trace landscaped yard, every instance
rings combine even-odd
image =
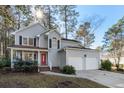
[[[1,88],[5,87],[10,88],[8,87],[15,88],[17,87],[22,88],[49,88],[64,87],[70,87],[75,88],[73,87],[77,88],[75,87],[79,88],[77,87],[86,88],[105,88],[105,86],[99,84],[89,80],[85,79],[76,78],[66,77],[54,76],[50,75],[38,74],[37,73],[33,74],[19,73],[7,73],[5,74],[0,74],[0,86]]]

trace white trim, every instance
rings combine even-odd
[[[50,33],[51,32],[56,32],[61,38],[61,35],[58,31],[53,29],[54,30],[49,30],[45,33],[46,35]],[[42,34],[43,34],[43,33],[42,32]]]
[[[32,37],[28,37],[28,46],[34,46],[34,38]],[[29,39],[33,39],[33,45],[30,45],[29,43]]]
[[[14,66],[13,61],[13,49],[11,49],[11,68],[15,67]]]
[[[28,43],[28,39],[29,38],[25,37],[22,36],[22,45],[26,45],[27,47]],[[24,44],[24,40],[23,39],[26,38],[27,40],[27,44]]]
[[[41,54],[39,50],[38,53],[38,73],[40,71],[39,68],[41,65]]]
[[[64,50],[77,50],[81,51],[86,50],[91,51],[100,52],[94,49],[85,49],[73,48],[64,48]]]
[[[29,46],[34,46],[34,38],[32,37],[27,36],[27,37],[26,36],[22,36],[22,45]],[[33,40],[33,45],[29,45],[29,38],[32,38]],[[24,38],[27,38],[27,43],[28,44],[24,44],[23,38],[24,40]],[[36,40],[36,42],[37,42],[37,41]]]
[[[12,47],[8,47],[8,48],[16,50],[21,50],[34,51],[49,51],[46,49],[38,49],[26,48],[18,48]]]

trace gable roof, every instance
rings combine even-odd
[[[61,38],[63,39],[61,40],[70,41],[81,43],[82,42],[72,39]]]
[[[40,25],[45,31],[44,31],[41,33],[37,35],[37,37],[42,36],[40,35],[46,34],[50,32],[54,31],[59,35],[61,36],[61,34],[56,30],[55,29],[51,30],[46,28],[38,22],[31,24],[28,26],[20,29],[16,31],[11,33],[11,34],[15,35],[15,33],[17,33],[21,31],[23,31],[27,29],[36,25]],[[81,43],[82,42],[76,41],[78,40],[71,39],[61,38],[61,40],[70,41]]]
[[[86,48],[83,46],[78,47],[74,46],[66,46],[64,47],[57,52],[65,51],[65,49],[73,49],[84,50],[82,49],[89,50],[96,51],[96,49]]]
[[[19,28],[21,29],[14,31],[16,32],[14,32],[10,34],[14,34],[27,29],[36,25],[40,25],[44,30],[48,30],[38,22],[31,24],[28,26],[23,28]]]

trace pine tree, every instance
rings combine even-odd
[[[76,6],[72,5],[63,5],[59,6],[59,12],[61,21],[64,22],[65,34],[66,39],[67,39],[70,32],[74,32],[76,28],[77,22],[77,18],[79,15],[79,13],[75,10]]]

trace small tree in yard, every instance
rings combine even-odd
[[[117,70],[119,70],[119,66],[121,57],[122,55],[124,44],[124,17],[121,19],[115,24],[105,33],[104,38],[104,45],[103,46],[105,51],[106,49],[109,53],[110,57],[114,58],[115,64],[117,68]]]

